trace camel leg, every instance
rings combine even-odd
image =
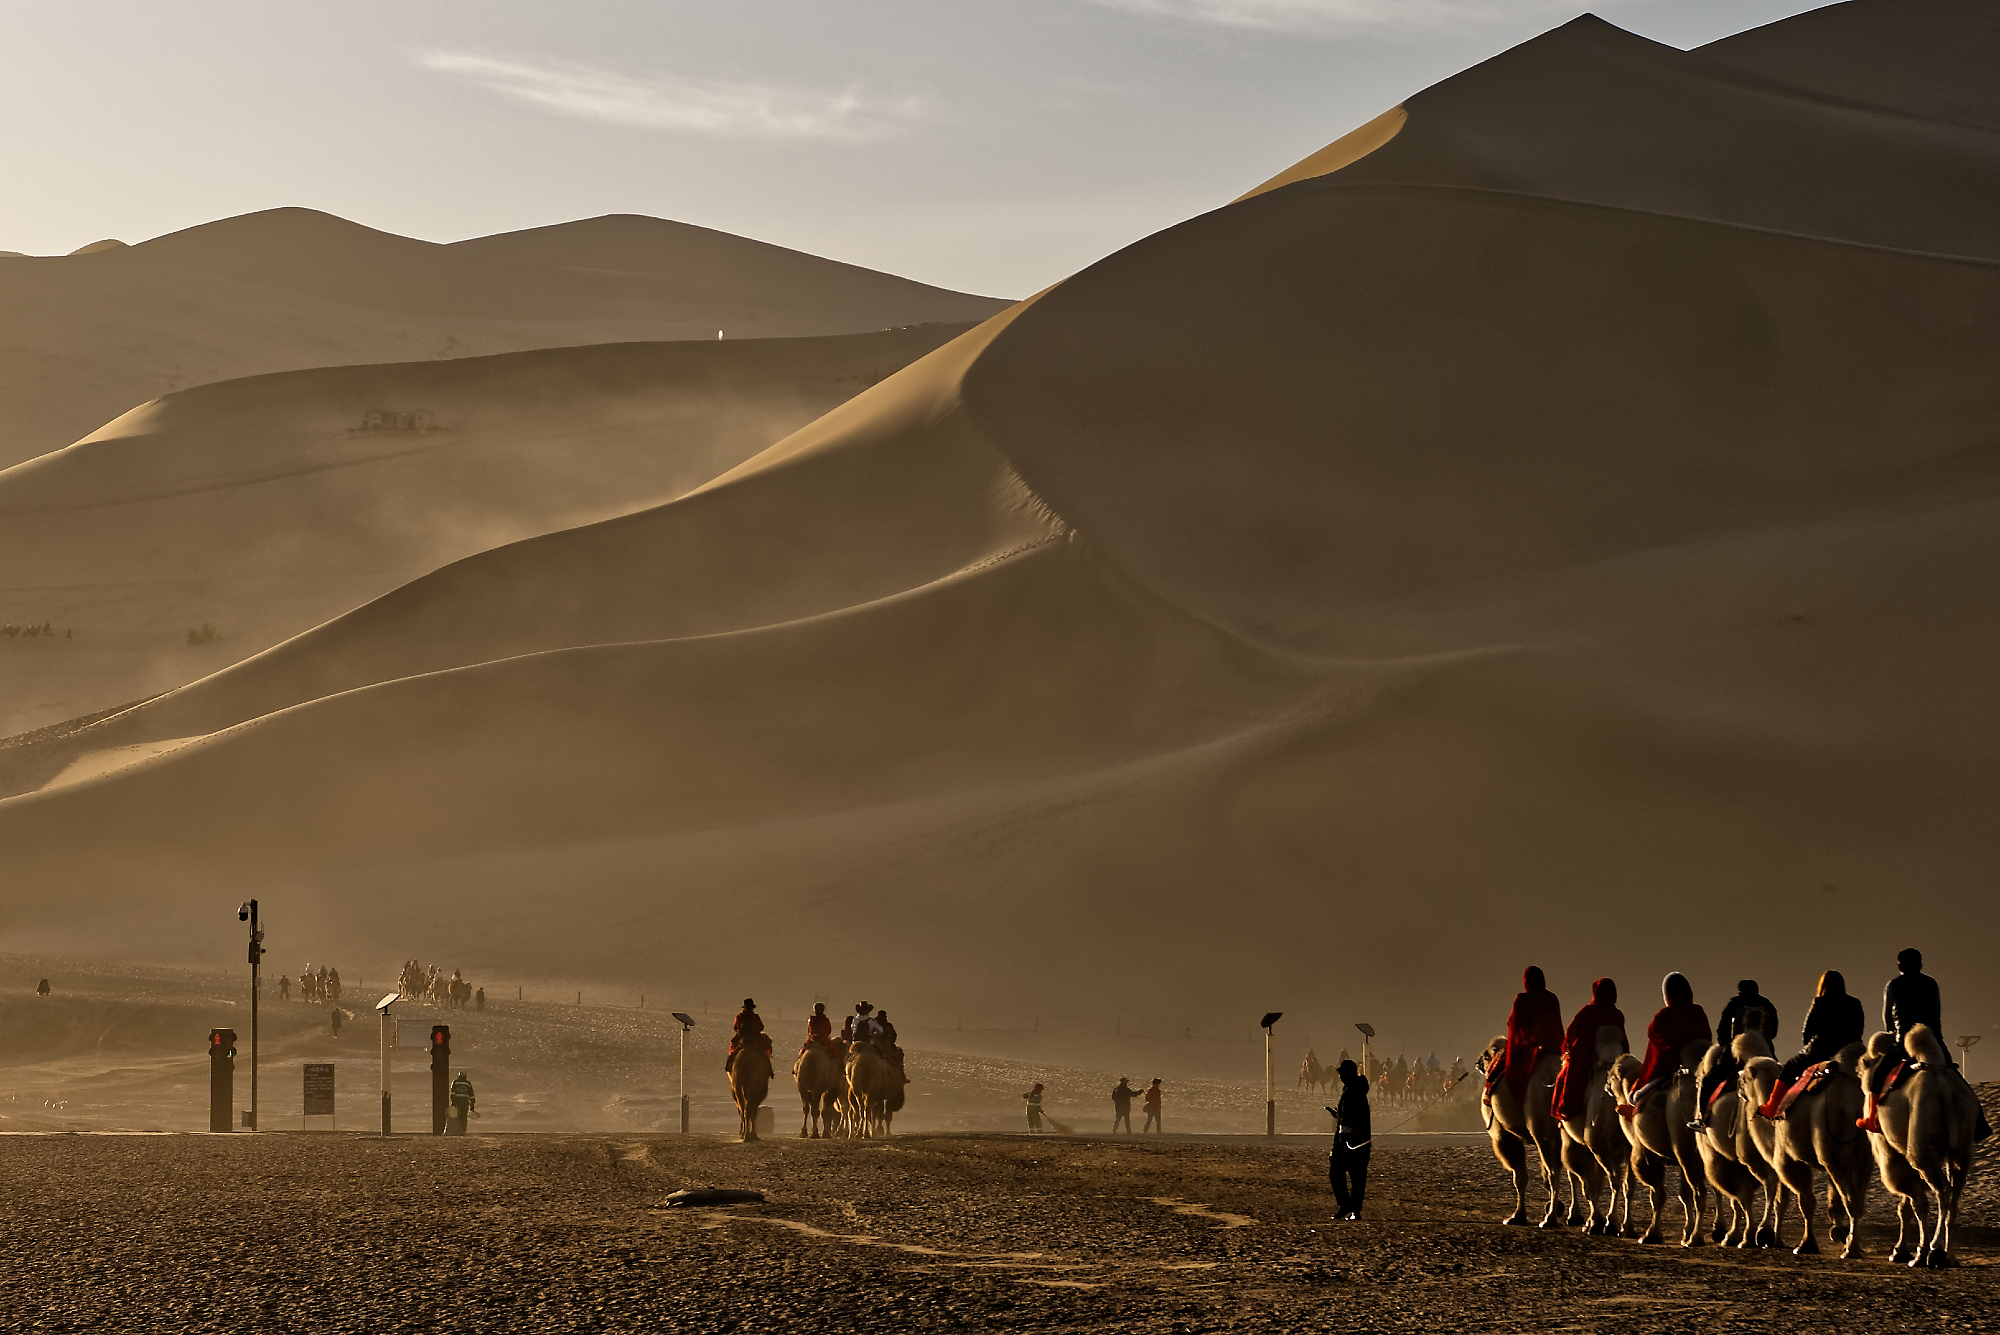
[[[1550,1153],[1550,1146],[1541,1139],[1536,1139],[1535,1147],[1542,1183],[1548,1197],[1547,1208],[1538,1226],[1545,1229],[1556,1226],[1556,1217],[1560,1203],[1561,1174],[1557,1167],[1560,1157],[1560,1148]]]
[[[1855,1259],[1864,1255],[1859,1236],[1859,1222],[1865,1203],[1867,1176],[1865,1167],[1859,1172],[1851,1171],[1840,1178],[1829,1175],[1837,1184],[1840,1209],[1843,1217],[1840,1237],[1844,1244],[1841,1256],[1845,1259]]]
[[[1628,1161],[1620,1165],[1619,1171],[1612,1175],[1613,1191],[1612,1206],[1616,1220],[1616,1235],[1623,1237],[1633,1237],[1634,1233],[1631,1217],[1631,1210],[1633,1175]],[[1607,1220],[1607,1234],[1612,1231]]]
[[[1928,1213],[1928,1200],[1918,1203],[1909,1195],[1899,1191],[1897,1196],[1898,1210],[1898,1236],[1889,1258],[1894,1263],[1914,1263],[1923,1252],[1927,1222],[1924,1216]],[[1914,1229],[1915,1241],[1909,1238]]]
[[[1573,1209],[1568,1221],[1572,1226],[1585,1225],[1589,1234],[1595,1236],[1607,1231],[1608,1219],[1600,1214],[1600,1200],[1608,1178],[1603,1167],[1585,1145],[1565,1136],[1561,1154],[1571,1182]],[[1588,1200],[1587,1213],[1574,1204]]]
[[[1633,1165],[1634,1173],[1647,1188],[1651,1213],[1648,1227],[1638,1240],[1642,1244],[1656,1244],[1662,1241],[1661,1218],[1665,1196],[1666,1160],[1649,1153],[1639,1152],[1634,1154]]]
[[[1804,1161],[1794,1159],[1786,1162],[1781,1169],[1786,1187],[1798,1202],[1804,1226],[1804,1233],[1801,1243],[1793,1249],[1796,1255],[1814,1255],[1819,1253],[1820,1248],[1815,1236],[1815,1202],[1812,1190],[1812,1166]]]
[[[1525,1208],[1526,1140],[1500,1128],[1497,1135],[1492,1138],[1492,1145],[1496,1156],[1511,1175],[1515,1198],[1514,1211],[1502,1222],[1508,1225],[1523,1225],[1528,1222]]]
[[[1705,1185],[1705,1176],[1688,1172],[1686,1165],[1676,1157],[1675,1167],[1679,1169],[1679,1186],[1677,1198],[1682,1206],[1684,1215],[1682,1247],[1693,1247],[1699,1245],[1701,1238],[1701,1221],[1703,1209],[1703,1189]]]

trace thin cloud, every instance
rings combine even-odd
[[[1521,17],[1571,15],[1582,12],[1574,0],[1421,0],[1091,0],[1098,4],[1142,15],[1247,28],[1298,31],[1339,32],[1419,33],[1497,23]]]
[[[926,118],[930,109],[922,96],[881,96],[856,87],[832,89],[774,82],[663,74],[639,77],[581,63],[510,60],[460,52],[432,51],[415,58],[424,67],[464,78],[501,94],[557,114],[639,128],[719,136],[783,139],[874,139],[906,131]]]

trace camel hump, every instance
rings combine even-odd
[[[1857,1069],[1861,1058],[1868,1049],[1861,1040],[1857,1040],[1842,1048],[1835,1056],[1833,1061],[1841,1069],[1851,1072]]]
[[[1743,1063],[1758,1057],[1772,1057],[1774,1053],[1768,1038],[1759,1030],[1750,1030],[1737,1035],[1733,1040],[1731,1046],[1731,1054],[1739,1064]]]
[[[1912,1026],[1905,1041],[1906,1048],[1915,1059],[1927,1065],[1948,1066],[1950,1062],[1948,1051],[1933,1029],[1924,1023]]]
[[[1639,1058],[1631,1053],[1622,1053],[1612,1067],[1615,1075],[1629,1084],[1637,1079],[1643,1066]]]
[[[1626,1030],[1620,1025],[1600,1025],[1597,1031],[1596,1040],[1596,1054],[1600,1062],[1613,1062],[1627,1050]]]

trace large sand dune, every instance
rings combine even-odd
[[[1638,1016],[1660,972],[1686,969],[1711,1003],[1744,975],[1798,1007],[1828,965],[1865,988],[1914,942],[1946,983],[1949,1024],[1984,1029],[2000,1006],[1989,954],[2000,797],[2000,636],[1988,615],[2000,576],[2000,267],[1990,201],[2000,189],[2000,137],[1863,96],[1921,81],[1905,46],[1869,46],[1814,15],[1757,36],[1759,59],[1848,39],[1878,75],[1831,94],[1579,20],[1419,95],[1325,165],[1135,245],[938,351],[684,499],[475,556],[183,691],[6,760],[17,791],[119,749],[185,742],[153,759],[0,802],[11,871],[70,893],[6,904],[19,949],[56,949],[88,921],[107,950],[225,959],[185,906],[260,885],[300,935],[388,959],[441,947],[549,977],[653,978],[777,998],[854,991],[910,1011],[1237,1030],[1268,1007],[1323,1035],[1368,1018],[1394,1047],[1471,1049],[1497,1026],[1524,962],[1540,962],[1572,1003],[1593,975],[1618,975]],[[1930,5],[1941,32],[1981,11]]]
[[[427,360],[609,342],[818,335],[861,332],[924,322],[977,320],[1005,305],[710,230],[653,218],[617,215],[442,245],[396,236],[308,209],[284,208],[209,223],[140,243],[60,257],[0,257],[0,468],[60,447],[137,404],[191,386],[270,372],[320,366]]]
[[[57,628],[58,636],[0,639],[0,734],[11,734],[156,694],[213,672],[459,558],[513,540],[655,505],[696,488],[945,341],[963,326],[936,326],[823,338],[600,345],[455,360],[279,373],[185,390],[137,408],[67,448],[0,472],[0,621]]]

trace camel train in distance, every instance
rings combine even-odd
[[[1494,1154],[1512,1175],[1516,1207],[1508,1224],[1526,1224],[1527,1143],[1536,1145],[1549,1204],[1539,1226],[1581,1226],[1594,1235],[1633,1237],[1630,1212],[1632,1176],[1648,1189],[1651,1217],[1641,1243],[1660,1243],[1667,1169],[1678,1167],[1683,1247],[1699,1245],[1708,1187],[1717,1195],[1711,1240],[1729,1246],[1781,1247],[1787,1197],[1796,1202],[1805,1224],[1795,1254],[1818,1254],[1813,1197],[1815,1171],[1826,1176],[1830,1234],[1846,1259],[1861,1256],[1857,1225],[1866,1205],[1871,1151],[1880,1179],[1898,1201],[1899,1232],[1890,1259],[1917,1267],[1950,1267],[1950,1233],[1972,1159],[1978,1098],[1952,1065],[1942,1039],[1927,1025],[1913,1026],[1906,1043],[1912,1072],[1878,1100],[1879,1136],[1859,1129],[1867,1083],[1881,1063],[1899,1058],[1893,1036],[1885,1031],[1841,1049],[1815,1087],[1799,1094],[1779,1120],[1758,1116],[1781,1072],[1768,1039],[1756,1029],[1736,1036],[1729,1050],[1704,1042],[1686,1044],[1667,1083],[1628,1118],[1618,1111],[1635,1096],[1642,1062],[1627,1050],[1623,1028],[1604,1024],[1598,1031],[1585,1118],[1557,1119],[1552,1102],[1560,1056],[1545,1050],[1531,1073],[1525,1098],[1517,1098],[1505,1080],[1493,1084],[1488,1128]],[[1699,1131],[1694,1126],[1701,1078],[1732,1056],[1741,1074],[1713,1099]],[[1554,1167],[1559,1161],[1569,1184],[1569,1213],[1560,1222]],[[1497,1038],[1477,1065],[1485,1072],[1505,1049],[1505,1037]],[[1761,1213],[1754,1209],[1758,1188],[1764,1191]],[[1926,1226],[1935,1193],[1935,1224]]]

